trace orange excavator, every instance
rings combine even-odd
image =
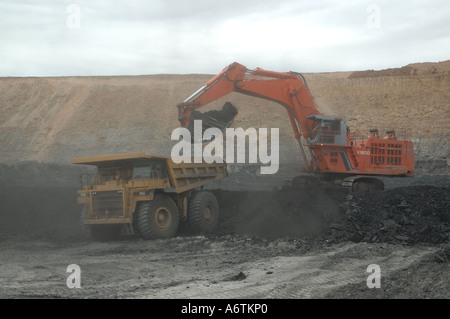
[[[397,138],[394,130],[386,131],[386,137],[380,138],[377,129],[371,129],[368,136],[357,138],[355,134],[351,133],[347,125],[345,117],[325,115],[320,112],[302,74],[295,72],[277,72],[260,69],[252,70],[236,62],[226,67],[197,91],[177,106],[181,126],[191,128],[195,119],[203,119],[203,130],[207,127],[217,127],[223,129],[230,125],[237,111],[231,103],[225,103],[222,112],[216,111],[201,113],[196,110],[232,92],[240,93],[273,101],[282,105],[287,111],[294,134],[298,142],[303,159],[305,171],[331,177],[336,180],[340,180],[343,186],[351,187],[353,190],[384,189],[384,183],[376,176],[414,176],[415,159],[412,142],[408,140],[401,140]]]

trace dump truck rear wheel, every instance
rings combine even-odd
[[[179,223],[179,214],[175,202],[169,197],[165,195],[156,195],[153,201],[142,202],[137,211],[138,225],[139,230],[143,238],[147,239],[170,238],[174,236],[177,231]]]
[[[215,230],[219,222],[219,206],[216,197],[210,192],[203,191],[194,195],[190,202],[189,206],[188,215],[188,223],[191,230],[197,233],[209,233]]]

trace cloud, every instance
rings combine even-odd
[[[201,0],[190,1],[180,0],[53,1],[49,0],[3,0],[0,4],[0,76],[118,75],[173,73],[217,73],[227,64],[236,61],[248,66],[283,71],[315,72],[377,69],[402,66],[408,63],[445,60],[449,58],[450,45],[448,19],[450,15],[450,3],[446,1],[358,1],[313,1],[233,0],[223,1]],[[378,25],[369,25],[376,17]],[[80,11],[68,10],[71,5]],[[79,27],[72,25],[79,20]]]

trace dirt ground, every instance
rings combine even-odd
[[[448,262],[438,262],[435,257],[440,248],[432,246],[406,246],[385,244],[347,243],[329,245],[324,242],[322,248],[305,249],[302,240],[287,240],[266,241],[234,235],[212,237],[179,237],[168,240],[145,241],[133,240],[106,243],[90,242],[75,242],[25,241],[9,240],[1,242],[2,260],[0,297],[6,298],[135,298],[188,299],[192,298],[209,299],[256,299],[347,298],[449,298],[449,275]],[[81,271],[81,289],[68,289],[66,282],[70,274],[67,269],[70,264],[79,264]],[[380,265],[381,272],[381,288],[367,288],[368,275],[367,267],[372,264]]]
[[[210,187],[219,200],[222,218],[216,233],[204,236],[194,236],[182,230],[175,238],[164,240],[144,240],[127,235],[110,242],[97,242],[83,239],[78,228],[79,208],[74,200],[74,189],[26,188],[1,189],[0,199],[10,213],[2,212],[3,227],[0,239],[0,298],[63,298],[112,299],[121,298],[144,299],[272,299],[415,298],[448,299],[450,295],[450,215],[449,176],[425,176],[402,180],[386,180],[387,191],[356,194],[338,189],[298,191],[279,187],[278,180],[269,180],[244,174],[231,174],[230,179]],[[68,266],[74,264],[80,267],[81,288],[67,288]],[[370,275],[367,268],[374,263],[380,267],[380,288],[369,288],[367,282]],[[59,201],[50,201],[56,194]]]

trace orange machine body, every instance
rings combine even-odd
[[[294,135],[299,144],[305,166],[303,170],[311,172],[328,174],[363,175],[408,176],[414,175],[415,163],[413,145],[411,141],[397,139],[394,130],[386,131],[386,136],[380,138],[376,129],[372,129],[366,138],[361,138],[351,133],[344,117],[325,115],[320,112],[308,87],[305,78],[300,73],[267,71],[262,69],[250,70],[236,62],[229,65],[220,73],[214,77],[177,107],[180,124],[185,127],[189,125],[191,112],[232,92],[236,92],[273,101],[282,105],[287,111]],[[245,78],[247,74],[252,75],[250,79]]]

